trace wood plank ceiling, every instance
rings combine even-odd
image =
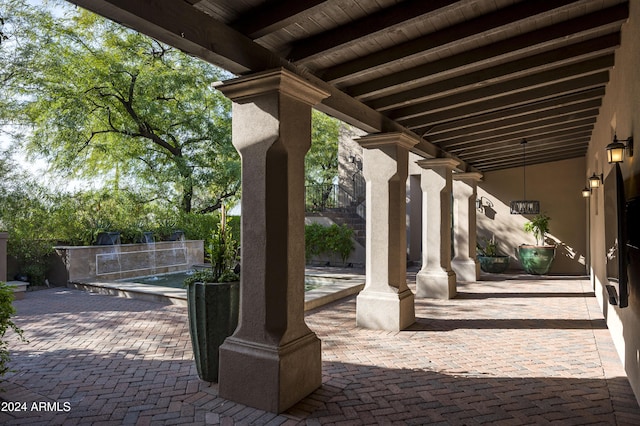
[[[368,130],[382,131],[407,129],[426,140],[418,149],[429,155],[453,155],[464,161],[462,169],[487,171],[522,166],[522,139],[527,139],[527,165],[584,156],[614,61],[614,53],[619,44],[621,27],[628,17],[628,1],[613,0],[325,0],[172,0],[173,8],[152,0],[71,0],[79,4],[206,59],[236,74],[248,74],[281,64],[332,89],[332,96],[323,104],[325,110]],[[188,35],[168,20],[151,16],[155,13],[171,16],[182,25],[188,23],[212,34]]]

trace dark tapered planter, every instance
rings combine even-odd
[[[239,302],[239,282],[223,283],[205,283],[197,282],[187,286],[187,294],[189,325],[192,344],[198,375],[202,380],[210,382],[217,382],[218,378],[219,354],[218,349],[225,339],[235,331],[238,322]]]
[[[555,256],[556,246],[550,246],[520,245],[517,250],[518,257],[525,271],[530,274],[541,275],[547,274]]]
[[[510,257],[508,256],[485,256],[479,255],[478,259],[482,271],[490,273],[503,273],[508,269],[509,265]]]

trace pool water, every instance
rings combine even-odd
[[[143,284],[176,288],[184,288],[184,280],[190,276],[193,275],[194,271],[186,271],[184,272],[173,273],[154,276],[127,279],[121,281],[133,282]],[[321,286],[318,283],[310,284],[305,282],[305,292]]]
[[[192,275],[193,275],[194,271],[186,271],[184,272],[173,273],[154,276],[135,278],[125,280],[125,281],[151,285],[168,287],[177,288],[184,288],[183,284],[185,279]]]

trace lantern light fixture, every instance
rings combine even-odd
[[[523,199],[519,200],[514,200],[510,202],[510,214],[540,214],[540,202],[537,200],[527,200],[526,193],[526,148],[527,140],[523,139],[521,143],[523,150]]]
[[[593,189],[595,188],[599,188],[603,182],[603,174],[597,175],[594,172],[593,175],[588,179],[589,181],[589,188]]]
[[[581,192],[583,197],[585,198],[589,198],[591,195],[591,190],[590,188],[585,186],[585,188],[583,188]]]
[[[607,155],[607,159],[609,164],[621,163],[624,162],[625,151],[629,157],[633,157],[633,136],[623,140],[618,140],[616,135],[614,134],[613,142],[607,145],[606,149]]]

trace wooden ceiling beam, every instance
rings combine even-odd
[[[609,81],[609,74],[606,70],[598,73],[560,82],[553,84],[509,94],[501,97],[471,103],[442,110],[405,120],[398,120],[399,123],[410,129],[430,126],[442,122],[476,115],[480,112],[482,113],[520,106],[556,97],[562,95],[604,86]]]
[[[527,167],[539,164],[552,162],[575,158],[583,157],[586,153],[588,147],[584,146],[585,147],[577,147],[568,151],[553,153],[545,153],[541,155],[532,156],[532,158],[527,158]],[[509,160],[497,159],[493,161],[474,163],[474,166],[486,172],[511,168],[522,168],[522,161],[518,161],[517,159]],[[578,187],[575,191],[579,191]]]
[[[503,134],[512,132],[517,129],[527,126],[534,128],[542,127],[545,125],[564,120],[573,120],[583,118],[589,116],[598,115],[601,102],[600,100],[594,100],[580,104],[576,104],[547,111],[513,117],[506,117],[500,121],[488,123],[481,123],[476,126],[435,134],[428,135],[430,141],[436,143],[440,143],[457,140],[459,138],[479,138],[494,132]]]
[[[562,144],[556,143],[550,143],[542,145],[538,145],[535,149],[527,150],[527,158],[530,154],[550,152],[556,152],[568,149],[587,146],[590,138],[584,137],[563,141]],[[523,158],[522,150],[515,147],[511,149],[502,149],[499,158],[508,160],[511,159]],[[474,163],[497,161],[498,157],[494,151],[493,153],[484,153],[480,155],[470,155],[469,158],[472,158]]]
[[[243,34],[254,40],[272,32],[274,32],[298,21],[302,15],[303,16],[312,14],[316,8],[326,2],[326,0],[272,0],[264,3],[257,7],[253,8],[247,13],[241,16],[228,25]]]
[[[444,58],[444,59],[396,72],[353,85],[343,84],[343,89],[352,96],[359,98],[397,90],[399,86],[408,82],[416,82],[428,80],[439,74],[447,73],[453,70],[469,66],[475,63],[490,61],[505,55],[523,51],[555,41],[559,42],[575,37],[579,34],[583,35],[595,30],[610,27],[612,32],[619,32],[617,25],[628,18],[628,4],[621,4],[607,9],[546,27]],[[324,80],[339,82],[338,76],[333,76],[327,68],[322,74]]]
[[[527,149],[527,164],[529,164],[529,160],[558,152],[564,150],[586,149],[589,143],[589,138],[583,138],[581,139],[573,139],[561,144],[557,143],[554,145],[547,145],[536,148]],[[510,161],[514,160],[519,161],[521,165],[523,160],[522,151],[519,147],[513,147],[511,148],[503,148],[500,156],[493,155],[492,157],[484,155],[476,156],[470,156],[475,164],[488,163],[497,163],[501,161]]]
[[[553,114],[557,108],[575,108],[576,112],[584,108],[600,107],[605,91],[603,87],[598,88],[558,97],[538,102],[534,102],[520,106],[477,115],[471,117],[444,122],[428,128],[423,128],[417,129],[416,133],[423,134],[428,138],[432,136],[437,139],[439,134],[451,132],[473,132],[473,128],[480,126],[499,126],[503,120],[517,120],[532,114]]]
[[[533,165],[554,162],[584,157],[587,151],[583,152],[578,152],[571,154],[564,155],[560,157],[558,157],[551,159],[543,159],[535,161],[527,165]],[[486,166],[482,168],[483,172],[489,172],[507,169],[519,167],[517,164],[513,164],[509,165],[498,165],[494,167]]]
[[[612,68],[615,62],[614,54],[604,56],[540,72],[523,77],[494,84],[487,85],[476,89],[470,90],[392,110],[385,114],[393,119],[400,121],[423,115],[426,111],[430,112],[484,100],[503,97],[533,88],[556,84],[560,81],[594,73]]]
[[[574,123],[569,123],[565,126],[559,125],[543,129],[529,130],[525,132],[482,140],[478,140],[470,139],[463,144],[459,144],[451,146],[441,146],[448,152],[458,154],[463,151],[465,155],[470,155],[474,152],[486,153],[493,149],[506,145],[517,143],[523,139],[537,141],[548,140],[555,137],[563,137],[589,131],[594,127],[596,120],[594,118],[590,120],[585,119]]]
[[[384,97],[371,100],[365,100],[366,104],[379,111],[384,111],[425,101],[435,96],[441,96],[451,92],[463,90],[464,88],[488,84],[497,84],[514,74],[531,73],[538,69],[557,66],[580,59],[584,60],[613,53],[614,49],[620,45],[620,33],[613,33],[601,37],[552,50],[506,63],[501,64],[469,73],[417,87],[408,84],[408,89]]]
[[[267,49],[255,43],[247,37],[183,1],[121,0],[69,0],[73,3],[191,54],[233,73],[239,75],[267,70],[281,66],[283,61]]]
[[[569,128],[543,134],[531,134],[524,137],[514,137],[489,143],[479,143],[475,144],[471,143],[469,145],[452,148],[450,152],[454,153],[457,155],[463,154],[466,156],[480,155],[491,152],[495,155],[500,155],[501,151],[510,148],[519,146],[524,138],[527,140],[529,145],[535,146],[539,143],[561,143],[566,140],[570,140],[578,138],[589,138],[594,125],[576,128]]]
[[[499,27],[509,25],[553,10],[574,2],[577,0],[557,0],[553,2],[521,2],[467,21],[456,24],[430,34],[384,49],[363,57],[340,64],[325,70],[322,74],[323,79],[330,81],[338,80],[348,76],[357,75],[364,72],[369,72],[385,66],[395,61],[406,60],[416,55],[423,55],[426,51],[444,46],[467,38],[476,37],[488,31],[494,31]]]
[[[503,138],[521,134],[526,131],[544,132],[557,126],[564,126],[585,120],[594,120],[598,115],[598,109],[592,109],[574,113],[559,115],[552,115],[538,120],[525,122],[472,134],[461,134],[456,137],[434,138],[430,138],[431,142],[435,143],[444,148],[473,141],[477,143],[494,138]]]
[[[296,41],[292,46],[287,58],[292,61],[303,63],[320,55],[324,55],[328,51],[363,38],[373,34],[424,16],[457,2],[457,0],[407,0],[391,7],[386,8],[349,23],[325,32]]]

